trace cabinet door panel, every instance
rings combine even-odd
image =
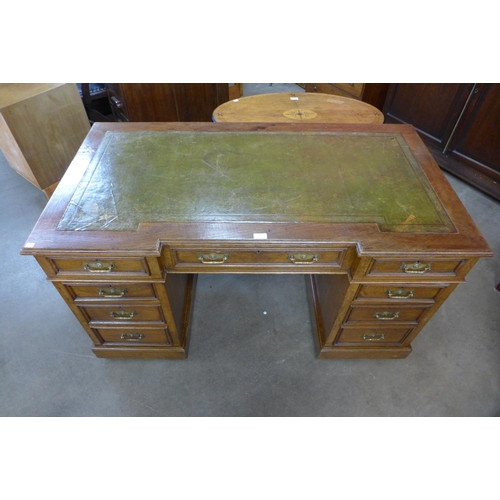
[[[479,92],[473,102],[474,107],[470,115],[457,131],[456,138],[450,146],[452,155],[459,155],[460,159],[484,171],[486,175],[490,174],[500,181],[500,85],[488,84],[478,85]]]
[[[399,84],[393,85],[384,108],[384,112],[387,118],[386,122],[393,123],[407,123],[412,125],[429,140],[434,144],[440,146],[445,144],[466,102],[473,84]]]

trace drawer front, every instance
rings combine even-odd
[[[417,323],[422,314],[426,311],[427,307],[421,306],[423,307],[407,307],[391,306],[384,304],[379,305],[369,306],[360,306],[352,305],[345,320],[346,323],[355,322],[386,323]]]
[[[347,249],[325,249],[259,250],[219,249],[209,248],[198,248],[194,249],[171,249],[171,260],[174,269],[183,268],[212,269],[216,267],[242,267],[246,266],[279,267],[298,269],[321,267],[328,267],[341,269]]]
[[[171,345],[172,343],[167,329],[123,328],[119,329],[101,328],[95,330],[104,343],[114,343],[134,345],[141,344],[156,344]]]
[[[388,284],[383,286],[377,285],[362,285],[355,299],[357,301],[361,301],[365,300],[370,301],[380,300],[387,301],[403,301],[408,302],[419,301],[430,301],[434,303],[438,294],[442,289],[442,287],[424,286],[416,286],[415,284],[395,285]]]
[[[150,323],[163,324],[164,320],[160,306],[143,306],[135,304],[126,306],[120,305],[90,305],[81,308],[88,318],[89,324],[96,323]]]
[[[143,277],[150,276],[150,271],[145,258],[128,259],[126,258],[102,258],[96,259],[95,257],[85,258],[50,257],[46,259],[50,262],[56,276],[68,276],[87,277],[93,279],[100,279],[104,280],[107,276],[118,277],[126,276],[137,277],[135,276]]]
[[[348,93],[359,98],[361,98],[362,94],[363,94],[364,84],[362,83],[336,83],[335,86]]]
[[[466,261],[460,260],[440,260],[432,259],[419,261],[407,259],[403,260],[374,259],[366,275],[375,277],[394,276],[403,277],[407,279],[424,279],[430,277],[455,277],[461,264]]]
[[[97,285],[84,283],[82,284],[65,284],[71,295],[76,303],[80,302],[95,301],[115,301],[118,299],[122,301],[142,299],[147,300],[157,300],[153,285],[149,283],[143,283],[135,284],[131,283],[107,284],[101,284]]]
[[[411,332],[411,329],[404,327],[387,327],[381,328],[366,327],[362,328],[342,328],[338,337],[334,345],[356,345],[371,346],[375,347],[379,345],[402,345]]]

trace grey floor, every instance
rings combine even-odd
[[[301,276],[258,276],[202,275],[199,279],[195,302],[188,359],[180,361],[152,360],[100,360],[92,354],[90,341],[75,318],[32,257],[21,257],[18,252],[47,202],[44,194],[14,172],[0,153],[0,251],[2,274],[0,309],[0,416],[393,416],[499,416],[500,410],[500,295],[494,288],[500,280],[500,204],[451,176],[449,180],[495,252],[495,258],[481,260],[468,276],[467,283],[459,286],[413,343],[414,352],[406,360],[319,360],[315,358],[304,280]],[[245,84],[245,94],[301,89],[293,85]]]

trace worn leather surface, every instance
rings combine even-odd
[[[326,222],[377,223],[381,231],[422,232],[454,232],[454,227],[417,162],[400,134],[390,133],[306,132],[198,132],[176,131],[136,131],[132,132],[108,132],[76,191],[59,225],[58,230],[108,230],[135,231],[141,222],[259,221],[282,222]]]

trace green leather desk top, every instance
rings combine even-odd
[[[401,135],[397,133],[325,132],[242,132],[135,131],[131,132],[107,132],[91,164],[81,180],[59,225],[58,230],[136,231],[140,223],[171,222],[211,222],[224,221],[364,223],[377,223],[382,232],[424,232],[443,233],[456,231],[445,210]]]

